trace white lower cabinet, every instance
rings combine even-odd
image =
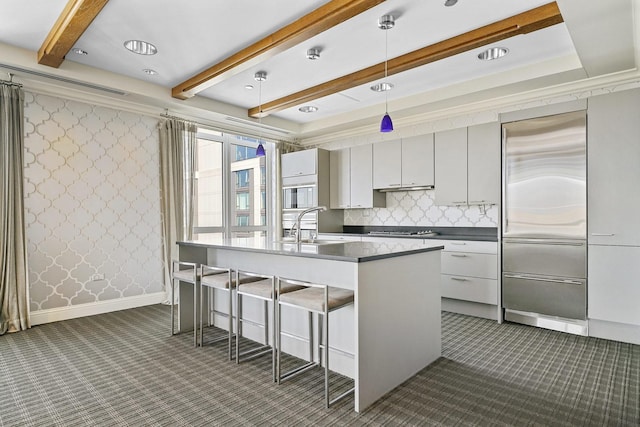
[[[442,253],[442,297],[498,306],[498,272],[497,243],[489,242],[463,241],[453,241],[445,243],[445,249]]]
[[[359,242],[362,239],[360,235],[340,234],[322,233],[318,233],[318,240],[337,241],[355,241]]]
[[[588,262],[588,316],[590,320],[599,320],[623,324],[640,326],[640,257],[640,247],[607,246],[603,245],[589,245]]]
[[[427,246],[444,246],[441,256],[441,295],[443,299],[443,310],[450,311],[497,320],[499,308],[498,257],[498,242],[475,241],[401,238],[362,236],[362,242],[376,242],[387,245],[391,248],[395,245],[400,245],[408,242],[421,243]]]

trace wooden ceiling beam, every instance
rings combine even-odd
[[[386,0],[332,0],[299,19],[253,44],[232,55],[173,88],[172,97],[180,99],[187,99],[219,82],[247,69],[309,39],[381,3]]]
[[[37,60],[39,64],[45,65],[57,68],[61,65],[64,60],[65,56],[100,12],[109,0],[69,0],[67,4],[38,51],[37,56]]]
[[[392,75],[434,62],[467,51],[521,34],[528,33],[561,23],[563,19],[557,4],[553,2],[448,39],[405,54],[387,61],[388,75]],[[269,102],[262,104],[262,113],[259,112],[259,107],[254,107],[248,110],[248,115],[254,118],[267,115],[371,82],[384,77],[384,62],[355,72]]]

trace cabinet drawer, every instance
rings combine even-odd
[[[361,241],[362,239],[360,235],[338,234],[330,234],[318,233],[318,238],[319,240],[348,241]]]
[[[488,254],[453,252],[442,252],[442,273],[445,274],[476,277],[492,279],[497,279],[497,255]]]
[[[441,287],[442,297],[464,300],[488,304],[497,305],[497,280],[471,277],[441,274]]]
[[[478,253],[497,254],[498,250],[498,242],[475,241],[449,240],[445,240],[444,243],[445,247],[444,252],[473,252]]]

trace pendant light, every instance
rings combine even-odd
[[[388,75],[388,35],[386,31],[394,27],[395,23],[394,17],[391,15],[385,15],[378,19],[378,27],[383,30],[385,30],[385,82],[379,85],[385,92],[385,113],[381,121],[380,128],[380,132],[393,132],[393,124],[391,118],[388,113],[388,96],[386,92],[394,86],[386,82]]]
[[[261,121],[262,117],[261,98],[262,98],[261,94],[262,82],[266,80],[268,74],[264,71],[259,71],[255,73],[254,78],[259,84],[259,102],[258,113],[260,130],[258,140],[259,144],[256,150],[256,157],[264,157],[266,154],[264,147],[262,143],[262,126]]]

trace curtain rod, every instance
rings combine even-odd
[[[13,82],[13,74],[8,72],[9,80],[9,81],[4,80],[0,80],[0,84],[8,85],[13,86],[23,87],[23,85],[22,84]]]
[[[169,114],[167,109],[164,113],[159,114],[160,117],[171,119],[175,119],[184,121],[192,123],[198,126],[207,127],[205,128],[213,129],[220,132],[233,134],[236,135],[250,136],[258,138],[258,136],[250,133],[246,132],[245,133],[223,128],[224,127],[215,126],[208,124],[202,123],[177,116]],[[272,138],[268,138],[270,141],[279,145],[285,145],[300,148],[302,147],[294,142],[279,140]]]

